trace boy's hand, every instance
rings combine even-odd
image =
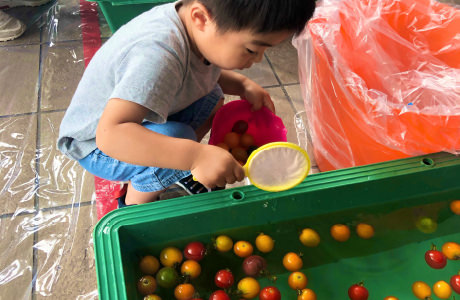
[[[250,79],[246,78],[243,84],[244,86],[244,92],[242,96],[246,100],[252,105],[252,110],[258,110],[265,106],[275,114],[276,114],[274,104],[268,92],[259,85]]]
[[[191,171],[194,177],[202,184],[208,188],[213,188],[217,186],[224,187],[227,183],[231,184],[237,181],[243,180],[245,176],[241,166],[233,157],[229,152],[216,146],[200,144],[199,150],[194,154]]]

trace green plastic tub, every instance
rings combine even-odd
[[[157,256],[165,246],[174,246],[182,249],[189,242],[197,240],[212,246],[212,239],[220,234],[226,234],[234,240],[246,240],[254,243],[255,238],[261,231],[275,238],[275,249],[270,253],[262,255],[267,259],[269,272],[278,278],[275,285],[281,292],[284,299],[296,299],[296,292],[290,289],[287,283],[288,272],[282,267],[282,258],[286,252],[302,252],[304,264],[302,271],[307,275],[309,288],[315,291],[320,300],[348,299],[347,290],[353,284],[363,281],[370,294],[369,300],[381,299],[392,294],[402,300],[416,299],[411,290],[412,283],[421,280],[431,286],[440,279],[446,281],[460,270],[460,261],[448,261],[447,266],[438,270],[430,268],[425,262],[424,255],[434,242],[439,250],[446,241],[460,242],[460,217],[450,211],[449,202],[460,198],[460,158],[446,153],[439,153],[430,155],[310,175],[298,186],[288,191],[276,193],[265,192],[250,186],[167,200],[115,210],[103,217],[94,229],[94,243],[99,295],[101,299],[143,299],[136,289],[136,282],[141,276],[138,264],[141,256],[149,254]],[[213,278],[216,271],[222,268],[229,268],[234,272],[236,282],[244,276],[241,270],[242,259],[231,252],[222,253],[212,252],[201,261],[202,273],[195,283],[202,299],[207,299],[212,291],[218,289],[213,286]],[[302,245],[298,238],[299,231],[306,227],[313,228],[321,235],[321,242],[317,248],[308,248]],[[329,234],[330,227],[336,223],[348,224],[353,232],[347,242],[336,242]],[[361,222],[371,224],[375,230],[375,236],[367,240],[359,238],[354,231],[355,225]],[[417,222],[422,218],[428,218],[438,225],[429,227],[431,234]],[[174,299],[172,290],[159,289],[158,293],[165,299]],[[262,287],[274,284],[265,277],[258,280]]]
[[[170,0],[90,0],[92,1],[96,1],[100,7],[103,14],[112,32],[114,32],[135,17],[152,8],[155,6],[173,1]]]

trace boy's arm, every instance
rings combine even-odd
[[[137,165],[184,170],[191,170],[195,177],[203,184],[208,187],[223,186],[231,181],[242,180],[244,174],[241,168],[228,152],[218,147],[201,144],[191,140],[169,137],[149,130],[140,125],[148,112],[147,108],[133,102],[120,99],[110,99],[98,124],[96,132],[96,143],[99,149],[108,155],[118,160]]]
[[[265,106],[273,112],[275,113],[275,108],[273,103],[268,92],[259,85],[245,76],[236,72],[227,70],[222,70],[222,72],[218,82],[222,89],[225,94],[237,95],[246,100],[252,104],[254,110],[257,110]]]

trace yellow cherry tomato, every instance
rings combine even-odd
[[[364,239],[369,239],[373,237],[374,235],[374,230],[373,226],[363,223],[361,223],[357,225],[356,230],[358,236]]]
[[[422,217],[418,219],[415,224],[418,229],[422,232],[428,234],[435,232],[437,229],[438,224],[437,223],[435,220],[429,217]]]
[[[193,260],[186,260],[181,266],[181,274],[190,276],[191,279],[195,279],[196,278],[200,275],[201,271],[201,267],[199,263],[197,261]]]
[[[451,260],[456,260],[460,259],[460,244],[453,242],[447,242],[443,244],[442,248],[442,252],[446,257],[447,258]]]
[[[302,290],[306,288],[307,284],[307,278],[305,274],[301,272],[293,272],[289,275],[288,280],[288,284],[292,289],[297,290]]]
[[[215,241],[215,248],[220,252],[225,252],[230,251],[233,247],[233,242],[231,238],[225,235],[221,235],[217,237]]]
[[[348,240],[350,236],[350,230],[348,226],[346,225],[340,224],[336,224],[332,226],[330,230],[331,236],[336,240],[340,242],[344,242]]]
[[[164,266],[168,267],[172,267],[176,264],[180,264],[181,263],[183,258],[182,253],[180,250],[174,247],[167,247],[162,250],[160,254],[160,260],[163,265]]]
[[[303,266],[303,262],[300,256],[297,254],[293,252],[288,252],[283,258],[283,266],[289,271],[296,271],[300,270]]]
[[[244,241],[239,241],[234,244],[234,252],[237,256],[242,257],[246,257],[250,256],[253,252],[253,247],[250,242]]]
[[[388,296],[383,299],[385,300],[399,300],[399,299],[393,296]]]
[[[263,233],[262,233],[258,235],[255,241],[255,244],[258,250],[264,253],[268,253],[272,251],[274,247],[274,241],[270,236]]]
[[[419,281],[415,281],[412,286],[412,290],[415,296],[419,299],[426,300],[426,298],[431,297],[431,289],[425,282]]]
[[[142,299],[145,300],[161,300],[163,299],[159,296],[154,294],[151,294],[146,296]]]
[[[160,264],[157,258],[151,255],[145,255],[141,260],[139,264],[140,269],[143,274],[152,275],[154,275],[158,270],[160,266]]]
[[[237,286],[238,290],[241,294],[241,296],[245,299],[252,299],[258,296],[260,289],[260,285],[257,280],[251,277],[245,277],[239,281]]]
[[[450,208],[452,212],[458,215],[460,215],[460,200],[455,200],[450,203]]]
[[[320,241],[320,237],[318,233],[314,230],[310,228],[304,228],[301,232],[299,238],[300,242],[305,246],[310,247],[315,247],[319,245]]]
[[[317,300],[317,299],[316,295],[314,291],[310,289],[302,289],[300,293],[297,298],[297,300]]]
[[[433,292],[438,298],[442,299],[446,299],[450,298],[451,294],[452,294],[452,290],[449,284],[446,282],[442,280],[437,282],[433,285]]]
[[[174,291],[175,298],[178,300],[188,300],[192,299],[195,293],[195,289],[192,284],[186,283],[184,284],[180,284],[177,286],[176,287]]]

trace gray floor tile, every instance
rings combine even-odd
[[[235,71],[244,75],[248,77],[260,85],[264,87],[270,86],[279,85],[279,84],[268,62],[265,57],[260,63],[254,64],[251,68],[242,70],[235,70]]]
[[[52,14],[51,12],[47,21],[47,25],[43,39],[44,41],[49,42],[56,43],[64,41],[81,40],[81,21],[79,11],[79,0],[58,0],[57,4],[53,8]]]
[[[56,143],[59,131],[59,128],[64,112],[56,112],[52,113],[41,113],[40,149],[41,153],[40,162],[40,176],[39,205],[40,209],[84,202],[91,201],[94,190],[94,176],[85,171],[77,162],[68,158],[57,149]]]
[[[36,115],[28,115],[5,118],[0,118],[0,195],[3,197],[0,205],[0,214],[11,213],[32,212],[34,209],[34,196],[36,188],[35,177],[35,155],[36,143],[37,119]]]
[[[9,115],[22,113],[37,112],[37,87],[39,71],[39,45],[22,46],[0,47],[0,99],[0,115]]]
[[[284,87],[290,98],[297,112],[304,111],[305,111],[305,107],[301,92],[301,87],[298,83],[294,85],[289,85]]]
[[[0,291],[0,299],[31,299],[31,287],[33,263],[33,252],[32,248],[33,244],[33,233],[34,229],[33,222],[33,214],[26,216],[17,216],[10,218],[4,218],[0,219],[0,253],[2,253],[0,261],[1,278]]]
[[[298,64],[297,53],[296,49],[292,46],[291,41],[291,37],[280,44],[274,47],[267,49],[266,54],[271,62],[276,73],[282,84],[299,83],[298,70]]]
[[[37,279],[35,288],[37,300],[42,299],[75,299],[79,296],[83,299],[95,299],[97,287],[94,252],[92,238],[92,232],[97,220],[96,209],[95,205],[71,209],[49,210],[40,213],[37,217],[41,225],[41,229],[38,233],[38,241],[35,247],[37,251]]]
[[[62,109],[66,109],[68,106],[84,71],[84,65],[83,48],[81,42],[69,42],[65,43],[59,43],[52,46],[43,46],[43,57],[41,99],[41,111]]]

